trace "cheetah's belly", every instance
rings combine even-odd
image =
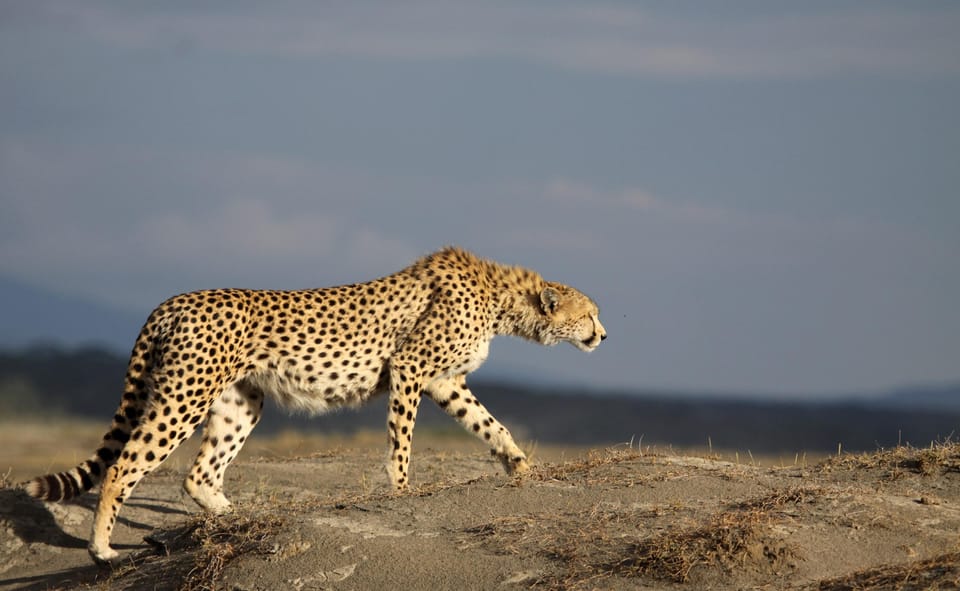
[[[360,405],[379,389],[379,372],[375,371],[355,372],[344,375],[302,375],[289,371],[260,371],[246,377],[245,380],[284,407],[294,410],[299,410],[314,414],[321,414],[344,406],[353,407]]]

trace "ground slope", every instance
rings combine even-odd
[[[623,448],[592,451],[565,461],[543,462],[528,476],[515,480],[499,474],[498,464],[480,454],[421,449],[414,457],[416,487],[401,495],[382,492],[381,450],[339,450],[292,460],[249,460],[238,462],[228,473],[228,492],[239,505],[231,516],[208,519],[194,515],[195,507],[180,491],[181,472],[162,470],[145,480],[124,508],[114,544],[129,557],[112,573],[91,565],[84,549],[94,498],[91,494],[70,505],[43,505],[10,488],[0,492],[0,589],[98,588],[103,589],[370,589],[400,587],[410,589],[751,589],[960,589],[960,445],[946,444],[922,449],[904,448],[868,455],[844,456],[809,466],[770,467]]]

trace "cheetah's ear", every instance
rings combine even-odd
[[[555,312],[559,306],[560,302],[560,295],[558,291],[551,287],[545,287],[540,294],[541,306],[544,313],[549,315]]]

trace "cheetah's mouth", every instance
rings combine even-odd
[[[581,340],[577,342],[577,346],[582,350],[587,351],[591,351],[597,347],[602,339],[600,337],[596,332],[592,336],[587,339]]]

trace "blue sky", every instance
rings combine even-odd
[[[569,347],[549,350],[506,339],[495,344],[482,373],[603,387],[658,388],[812,396],[960,380],[960,117],[960,6],[953,2],[407,2],[51,2],[32,0],[0,3],[0,276],[142,314],[174,292],[221,286],[300,288],[359,281],[386,274],[445,244],[460,244],[490,258],[525,265],[582,289],[598,300],[611,339],[589,357]]]

